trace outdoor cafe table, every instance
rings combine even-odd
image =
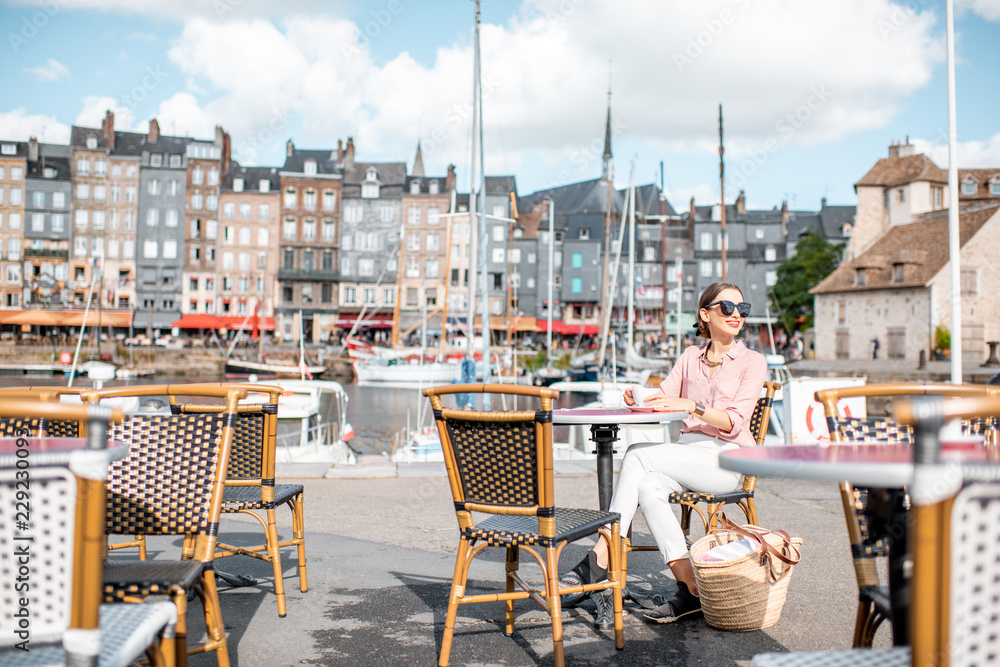
[[[719,462],[721,468],[751,476],[796,479],[839,483],[845,481],[857,486],[891,489],[902,489],[912,483],[914,473],[913,448],[910,444],[841,442],[807,445],[777,446],[757,446],[721,452]],[[955,444],[942,443],[940,456],[941,464],[956,466],[956,471],[965,479],[995,478],[1000,469],[997,449],[979,444]],[[908,591],[891,591],[894,641],[908,644]],[[905,548],[890,550],[890,560],[896,560],[895,566],[902,572],[902,564],[897,560],[905,557],[906,538],[898,541]],[[898,525],[905,528],[906,520],[900,520]]]
[[[596,445],[599,504],[601,510],[605,511],[609,509],[613,487],[613,461],[614,445],[617,439],[620,426],[658,424],[684,419],[689,414],[684,411],[671,412],[655,411],[650,408],[573,408],[553,410],[553,423],[560,425],[590,425],[592,437]]]

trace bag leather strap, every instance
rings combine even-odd
[[[771,580],[776,583],[789,574],[792,566],[799,563],[801,559],[801,554],[798,548],[792,543],[792,539],[786,531],[780,530],[768,530],[757,526],[749,525],[743,526],[733,523],[722,511],[718,511],[712,515],[717,521],[719,529],[733,532],[756,541],[760,544],[760,567],[767,567]],[[783,542],[780,550],[765,540],[768,535],[778,536]],[[782,567],[780,572],[776,572],[774,559],[786,564],[786,567]]]

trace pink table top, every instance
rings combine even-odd
[[[107,466],[112,462],[127,457],[128,449],[125,443],[118,441],[109,441],[107,449],[93,450],[86,449],[88,438],[52,437],[27,437],[25,438],[0,438],[0,468],[12,468],[18,465],[17,460],[26,460],[30,466],[57,466],[68,465],[81,475],[87,477],[96,476],[102,478],[106,475]],[[18,456],[18,450],[27,452],[27,455]],[[18,442],[23,443],[19,448]]]
[[[847,481],[857,485],[886,488],[898,488],[910,484],[913,476],[912,446],[904,444],[869,443],[832,443],[821,445],[766,446],[743,448],[720,453],[721,468],[761,477],[777,477],[834,482]],[[994,449],[978,445],[945,445],[941,449],[941,462],[946,465],[1000,464],[1000,457]]]

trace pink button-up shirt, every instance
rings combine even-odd
[[[726,433],[690,414],[683,422],[681,433],[697,432],[742,446],[752,446],[756,444],[748,425],[767,374],[767,364],[763,355],[747,348],[743,342],[737,342],[722,358],[722,364],[713,377],[709,376],[709,367],[704,359],[707,346],[688,346],[659,388],[669,396],[691,399],[706,406],[726,411],[732,423],[732,430]]]

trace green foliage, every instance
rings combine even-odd
[[[951,338],[949,329],[938,324],[935,328],[935,335],[934,350],[938,352],[942,352],[951,348]]]
[[[787,326],[792,329],[807,329],[813,327],[814,309],[814,300],[809,290],[829,275],[839,265],[842,247],[828,242],[819,234],[811,230],[799,238],[796,248],[795,254],[779,266],[777,272],[777,281],[772,290],[776,307],[781,311]]]

